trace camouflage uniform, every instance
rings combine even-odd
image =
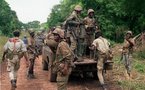
[[[28,38],[28,47],[27,45],[28,53],[29,63],[28,74],[28,78],[31,78],[29,79],[34,78],[34,64],[35,60],[38,55],[36,49],[35,38],[30,35],[30,38]],[[34,34],[34,32],[29,32],[32,33]]]
[[[75,8],[75,9],[72,13],[67,19],[65,22],[67,32],[66,30],[66,38],[68,39],[69,37],[70,42],[70,46],[71,50],[80,56],[82,56],[83,51],[79,49],[83,49],[79,47],[84,46],[82,45],[84,36],[83,33],[84,35],[84,31],[81,31],[81,26],[80,28],[81,20],[78,14],[77,15],[77,11],[81,11],[83,9],[81,7],[77,5]],[[79,46],[80,45],[82,46]]]
[[[109,47],[110,43],[104,38],[100,36],[100,37],[94,40],[92,45],[94,45],[98,51],[98,59],[97,66],[98,72],[97,70],[99,80],[102,86],[103,84],[104,86],[104,80],[102,72],[103,72],[104,64],[105,61],[109,56],[108,57],[109,53],[109,49],[110,51]]]
[[[43,46],[42,53],[42,59],[43,63],[45,61],[50,64],[48,65],[51,66],[55,58],[55,55],[58,44],[54,39],[54,36],[52,32],[54,31],[51,32],[50,31],[46,37],[45,41],[45,45]],[[48,56],[49,62],[47,59]]]
[[[57,29],[52,33],[57,34],[61,37],[61,38],[58,45],[56,53],[56,61],[55,59],[57,70],[57,90],[67,90],[67,86],[66,86],[68,82],[68,80],[71,70],[71,64],[73,57],[72,51],[71,50],[69,46],[66,42],[66,41],[63,40],[64,36],[64,30],[63,32],[60,28],[59,30]],[[66,68],[66,72],[62,71]]]
[[[66,87],[66,85],[68,81],[69,75],[71,71],[71,67],[72,53],[70,50],[69,46],[68,45],[65,41],[61,41],[58,46],[56,54],[56,58],[57,56],[56,60],[60,60],[58,61],[60,66],[60,64],[68,64],[68,74],[67,75],[63,75],[61,71],[58,71],[57,76],[57,80],[58,90],[67,90]]]
[[[88,16],[84,18],[84,21],[83,21],[85,25],[86,33],[85,43],[87,44],[87,47],[91,46],[92,43],[95,38],[95,35],[94,34],[96,30],[97,24],[97,23],[94,17],[89,16],[90,13],[94,13],[94,10],[93,9],[89,9],[88,12]],[[93,57],[93,53],[91,50],[90,55],[91,59]]]
[[[13,37],[15,38],[10,38],[4,46],[4,51],[8,52],[6,53],[6,57],[8,62],[6,63],[8,63],[7,68],[8,73],[9,71],[9,77],[11,81],[12,87],[12,89],[15,89],[16,87],[17,77],[17,73],[20,67],[20,60],[23,56],[25,52],[26,53],[27,50],[25,45],[22,40],[17,37]]]
[[[122,51],[123,56],[122,59],[123,61],[128,74],[130,77],[131,67],[132,56],[133,50],[134,42],[133,38],[130,37],[127,41],[127,39],[124,40],[123,49],[123,53]],[[130,31],[128,31],[126,35],[129,34],[132,36],[132,32]]]
[[[37,48],[37,52],[40,56],[42,53],[42,48],[44,44],[45,35],[44,35],[39,31],[35,37],[35,43]]]

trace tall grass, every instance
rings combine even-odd
[[[3,49],[4,44],[7,42],[8,38],[9,37],[3,36],[1,34],[0,39],[0,63],[2,59]]]

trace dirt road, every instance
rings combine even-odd
[[[42,70],[42,66],[41,59],[37,59],[35,63],[35,68],[34,72],[35,72],[36,79],[28,80],[26,77],[26,73],[27,69],[26,68],[24,59],[22,59],[21,62],[21,66],[18,73],[18,78],[17,89],[15,90],[56,90],[56,83],[52,83],[48,81],[48,71],[44,71]],[[71,79],[69,81],[68,90],[102,90],[99,85],[99,82],[96,80],[94,80],[90,78],[71,77]],[[11,86],[8,76],[8,73],[6,71],[6,64],[0,64],[1,65],[0,72],[1,76],[0,74],[0,90],[10,90]],[[107,75],[106,79],[105,82],[106,80],[108,90],[121,90],[121,88],[115,84],[116,83],[112,81],[112,78],[110,78],[110,75]]]

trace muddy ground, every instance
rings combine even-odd
[[[17,89],[15,90],[56,90],[56,83],[53,83],[49,82],[48,75],[48,71],[43,71],[42,68],[42,63],[41,58],[39,59],[37,59],[35,63],[35,67],[34,71],[35,73],[36,79],[27,79],[26,74],[27,69],[25,64],[25,60],[23,59],[21,60],[21,64],[20,68],[18,72],[18,76]],[[101,88],[98,80],[94,80],[94,79],[90,77],[82,78],[79,76],[71,76],[69,82],[68,86],[68,90],[102,90]],[[1,80],[0,85],[0,90],[10,90],[11,86],[10,81],[8,77],[8,74],[6,70],[6,63],[2,63],[0,67],[0,82]],[[122,90],[120,86],[117,85],[112,76],[113,76],[113,72],[111,71],[109,71],[105,76],[106,85],[108,89],[109,90]]]

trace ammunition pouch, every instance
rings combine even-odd
[[[53,69],[53,73],[58,73],[56,72],[62,73],[60,74],[64,76],[68,74],[69,74],[69,67],[65,66],[68,64],[60,63],[55,63],[52,68]],[[68,67],[67,68],[67,69],[64,68]]]
[[[11,60],[13,59],[14,55],[18,55],[18,58],[21,59],[23,57],[24,53],[25,52],[20,52],[19,50],[19,52],[8,50],[7,55],[6,53],[6,58],[7,58]]]

